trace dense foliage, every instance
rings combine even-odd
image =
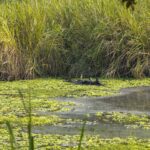
[[[104,75],[105,76],[130,76],[135,77],[150,76],[150,37],[150,22],[148,18],[150,17],[150,5],[149,0],[138,0],[134,11],[128,9],[117,0],[74,0],[31,0],[17,1],[16,0],[0,3],[0,79],[9,79],[7,80],[18,79],[33,78],[39,76],[58,76],[67,75],[78,76],[82,74],[86,76]]]

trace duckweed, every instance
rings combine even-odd
[[[142,114],[141,115],[128,113],[113,112],[109,113],[111,112],[99,112],[95,115],[97,116],[99,120],[107,122],[111,122],[109,123],[113,122],[122,124],[127,125],[131,125],[129,126],[127,127],[140,127],[146,129],[150,129],[150,117],[148,115]]]
[[[146,78],[137,80],[133,79],[100,79],[100,82],[104,84],[104,86],[92,86],[80,85],[76,85],[72,83],[66,82],[62,79],[47,78],[45,79],[23,80],[19,81],[7,82],[0,82],[0,95],[4,95],[16,97],[17,92],[18,94],[18,89],[23,89],[21,90],[25,92],[29,89],[29,87],[32,94],[32,96],[37,97],[46,97],[44,98],[51,97],[72,97],[91,96],[104,96],[113,95],[117,93],[121,88],[133,87],[140,86],[149,86],[150,84],[150,78]]]
[[[124,139],[119,138],[107,139],[101,139],[101,137],[99,136],[85,136],[82,143],[82,149],[91,150],[100,150],[98,149],[106,150],[117,150],[115,149],[124,150],[149,150],[150,148],[150,140],[147,139],[147,140],[138,139],[131,137]],[[79,138],[79,136],[59,135],[48,135],[34,134],[35,142],[35,149],[46,150],[44,149],[55,150],[71,150],[69,149],[75,150],[77,149]],[[28,134],[24,133],[22,135],[19,133],[20,131],[15,130],[15,134],[18,135],[17,140],[18,140],[17,143],[16,147],[21,150],[26,150],[27,148],[27,135]],[[9,149],[9,146],[5,146],[8,141],[9,136],[6,136],[6,131],[0,131],[0,132],[4,134],[5,136],[3,140],[3,143],[1,143],[0,148],[1,149]]]
[[[74,105],[74,103],[56,101],[55,98],[58,97],[70,97],[93,96],[102,96],[113,95],[119,92],[121,88],[140,86],[150,86],[150,78],[142,79],[138,80],[130,79],[99,79],[105,86],[88,86],[76,85],[65,81],[61,79],[48,78],[46,79],[41,79],[27,80],[8,82],[0,82],[0,149],[9,149],[9,136],[5,123],[6,121],[10,121],[13,127],[13,129],[17,143],[16,147],[20,150],[26,150],[28,145],[27,140],[27,134],[23,128],[27,126],[28,118],[21,101],[18,93],[18,89],[21,89],[24,95],[24,99],[25,103],[28,103],[28,92],[30,88],[31,97],[32,113],[33,115],[32,120],[33,126],[52,125],[64,122],[64,120],[57,116],[51,115],[42,115],[41,111],[42,112],[64,111],[68,111],[69,107]],[[102,139],[98,136],[85,136],[82,145],[82,149],[93,150],[99,150],[100,148],[104,150],[117,150],[115,149],[124,150],[128,149],[131,150],[146,150],[150,149],[150,140],[144,140],[132,138],[124,139],[117,138],[111,139]],[[79,136],[59,135],[50,135],[34,134],[35,141],[35,145],[36,149],[45,150],[45,149],[56,150],[63,150],[77,149],[78,142],[79,140]],[[121,123],[127,126],[131,125],[149,129],[150,127],[150,119],[147,115],[143,116],[130,114],[118,113],[97,113],[96,117],[100,120],[104,121]]]

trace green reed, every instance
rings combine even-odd
[[[85,76],[101,75],[106,76],[131,76],[137,78],[150,75],[149,63],[150,57],[149,48],[150,50],[150,38],[149,40],[150,32],[149,28],[150,24],[149,19],[150,15],[149,11],[150,5],[148,0],[142,1],[143,0],[138,0],[134,11],[126,9],[125,5],[122,5],[119,0],[74,0],[28,0],[20,1],[16,0],[8,1],[6,0],[0,3],[0,79],[5,79],[9,80],[18,79],[24,79],[45,76],[62,76],[70,74],[72,76],[78,76],[82,74]]]

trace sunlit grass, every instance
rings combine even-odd
[[[150,24],[149,20],[150,14],[149,12],[150,6],[148,1],[138,0],[134,12],[128,10],[117,0],[104,0],[106,1],[98,0],[77,0],[73,1],[63,0],[31,0],[17,1],[18,0],[10,2],[1,2],[0,7],[0,78],[9,80],[31,78],[38,76],[46,76],[51,75],[55,76],[62,75],[69,75],[78,76],[82,73],[84,75],[94,76],[96,74],[108,76],[126,76],[141,77],[145,75],[150,76],[149,67],[150,54],[149,51],[149,38],[150,34],[149,25]]]

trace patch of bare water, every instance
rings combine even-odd
[[[122,89],[119,94],[115,96],[103,97],[96,97],[92,98],[87,97],[81,98],[59,98],[55,99],[58,101],[73,102],[76,104],[73,106],[69,106],[71,110],[62,112],[58,112],[52,113],[58,115],[62,118],[67,119],[74,119],[74,120],[78,119],[82,121],[85,117],[85,115],[90,114],[88,115],[93,116],[89,121],[88,119],[88,123],[86,126],[86,134],[95,134],[102,135],[100,136],[105,138],[118,137],[123,137],[134,136],[140,138],[150,138],[150,130],[140,129],[142,128],[134,129],[128,128],[121,124],[98,122],[95,120],[94,115],[98,112],[122,112],[134,114],[146,114],[150,116],[150,87],[141,87],[137,88],[134,88]],[[72,122],[74,123],[67,123],[53,126],[49,126],[35,127],[32,131],[36,133],[40,133],[63,134],[79,134],[82,123],[76,122]],[[44,115],[49,115],[48,111],[41,114]]]

